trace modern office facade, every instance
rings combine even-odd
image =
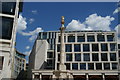
[[[119,62],[117,50],[117,38],[114,31],[72,31],[65,31],[64,35],[65,53],[64,57],[66,68],[67,70],[71,72],[74,78],[74,79],[87,80],[92,80],[96,79],[103,80],[118,80],[118,64]],[[40,32],[38,36],[37,40],[36,40],[31,53],[29,57],[29,78],[33,78],[37,79],[40,78],[44,79],[48,79],[52,78],[53,72],[54,70],[58,70],[60,58],[60,32],[58,31],[50,31],[46,32]]]
[[[14,49],[15,45],[16,33],[17,23],[19,11],[20,13],[22,9],[22,6],[20,2],[20,0],[1,0],[0,3],[0,80],[4,78],[12,78],[12,70],[13,70],[12,66],[14,65],[13,62],[15,47]]]
[[[26,69],[26,61],[25,57],[26,55],[22,53],[21,53],[16,50],[15,53],[14,61],[14,65],[13,70],[14,68],[13,75],[15,80],[18,76],[19,74],[20,76],[20,73],[25,71]]]

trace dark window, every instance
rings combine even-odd
[[[95,37],[91,35],[92,36],[87,36],[87,41],[90,42],[94,42],[95,41]]]
[[[86,63],[80,63],[80,69],[82,70],[86,70]]]
[[[98,34],[97,37],[97,41],[100,42],[105,41],[105,39],[104,35],[102,35]]]
[[[96,63],[96,70],[102,70],[102,63]]]
[[[72,61],[72,54],[66,54],[66,61]]]
[[[77,42],[85,42],[85,36],[77,36]]]
[[[101,53],[101,61],[108,61],[107,53]]]
[[[108,51],[108,47],[107,43],[102,43],[101,46],[101,51]]]
[[[81,51],[80,48],[81,50],[80,44],[74,44],[74,52],[80,52]]]
[[[90,61],[90,54],[88,53],[84,53],[83,55],[84,61]]]
[[[98,53],[92,53],[92,60],[95,61],[99,61],[99,58]]]
[[[83,44],[83,51],[85,52],[88,51],[86,52],[90,51],[90,49],[89,44]]]
[[[116,61],[116,53],[110,53],[110,61]]]
[[[4,57],[2,56],[0,56],[0,70],[2,70],[3,66]]]
[[[12,35],[13,23],[13,19],[12,18],[0,17],[0,39],[6,39],[10,40]],[[1,24],[1,22],[2,22],[2,23]]]
[[[107,35],[107,41],[114,41],[114,35]]]
[[[111,43],[110,45],[110,49],[111,51],[115,51],[116,49],[116,44],[115,43]]]
[[[81,54],[79,53],[75,53],[75,61],[81,61]]]
[[[119,56],[120,58],[120,51],[118,51]]]
[[[43,32],[43,39],[47,39],[47,32]]]
[[[49,34],[49,39],[51,39],[51,32],[47,33]]]
[[[88,70],[94,70],[94,63],[88,63]]]
[[[47,58],[53,58],[53,52],[47,52]]]
[[[109,70],[110,68],[110,63],[104,63],[104,70]]]
[[[65,63],[67,71],[68,70],[70,70],[70,63]]]
[[[57,44],[57,52],[60,52],[60,44]]]
[[[92,44],[92,51],[99,51],[99,47],[98,44]]]
[[[75,42],[75,36],[68,36],[68,42]]]
[[[78,63],[72,63],[72,70],[78,70]]]
[[[60,54],[58,54],[58,61],[60,61]]]
[[[47,60],[47,66],[52,66],[53,63],[51,59],[49,60]]]
[[[41,39],[41,31],[39,34],[39,39]]]
[[[120,49],[120,44],[118,44],[118,49]]]
[[[72,44],[66,44],[65,47],[65,51],[68,52],[72,52]]]
[[[113,71],[115,69],[117,69],[118,64],[116,63],[112,63],[112,67]]]
[[[15,13],[16,2],[2,2],[2,13],[9,14],[10,14],[14,15]],[[1,12],[1,11],[0,10],[0,12]]]

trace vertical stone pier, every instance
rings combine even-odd
[[[64,63],[65,59],[64,61],[65,55],[65,50],[64,37],[64,33],[65,29],[64,24],[64,16],[62,16],[61,21],[60,34],[61,35],[60,40],[61,40],[60,45],[60,59],[59,70],[53,71],[53,78],[52,76],[53,80],[57,80],[55,79],[60,80],[72,80],[73,78],[72,72],[71,74],[70,71],[66,70],[66,65]]]

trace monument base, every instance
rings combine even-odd
[[[65,71],[57,70],[52,72],[54,73],[53,74],[52,79],[55,80],[73,80],[73,76],[72,73],[68,72],[70,71]]]

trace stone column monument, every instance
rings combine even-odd
[[[51,77],[55,80],[57,79],[58,80],[73,80],[73,79],[72,72],[71,74],[69,70],[66,70],[66,65],[64,63],[65,59],[64,61],[65,55],[64,57],[65,53],[65,49],[64,38],[64,33],[65,29],[64,24],[64,16],[62,16],[61,21],[62,26],[60,28],[60,36],[61,34],[60,41],[61,39],[60,46],[60,59],[59,70],[53,71],[53,77]]]

